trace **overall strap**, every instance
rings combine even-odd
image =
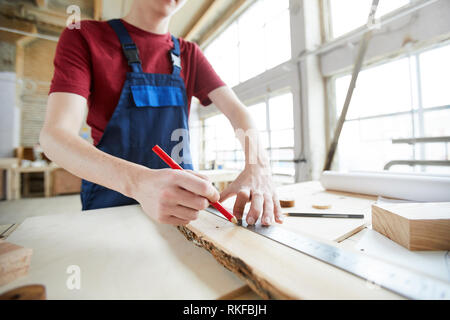
[[[172,39],[174,47],[173,48],[170,52],[172,64],[173,64],[173,70],[172,74],[175,75],[180,75],[181,70],[181,66],[180,51],[179,40],[175,37],[172,34]]]
[[[121,44],[123,51],[128,63],[131,67],[133,72],[143,73],[140,57],[139,59],[139,51],[137,47],[131,38],[128,32],[120,19],[114,19],[108,21],[109,24],[113,29],[117,35]]]

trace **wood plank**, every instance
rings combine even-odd
[[[0,240],[0,286],[4,285],[18,278],[25,276],[28,272],[29,267],[32,253],[32,249],[25,248],[12,243]]]
[[[185,236],[189,240],[209,251],[217,261],[233,272],[248,284],[250,288],[263,298],[268,299],[399,299],[398,295],[381,288],[375,287],[368,282],[269,239],[261,236],[246,229],[235,225],[219,217],[205,211],[201,211],[198,219],[179,229]],[[332,242],[320,240],[331,245],[338,245]]]
[[[251,288],[247,285],[242,286],[242,287],[235,290],[219,298],[218,300],[261,300],[261,296],[260,298],[253,290],[252,292]]]
[[[439,203],[406,203],[394,204],[372,205],[372,228],[394,241],[410,250],[450,250],[450,203],[443,202]]]
[[[189,41],[193,40],[192,39],[196,34],[205,24],[210,18],[210,17],[217,9],[221,4],[220,1],[212,1],[205,10],[203,14],[199,17],[193,26],[187,31],[183,37],[185,39]]]
[[[208,212],[202,211],[198,219],[179,229],[187,239],[202,247],[211,253],[217,261],[236,274],[249,285],[251,289],[263,298],[288,299],[391,299],[400,297],[388,291],[374,286],[359,278],[271,240],[232,224],[227,221]],[[332,204],[331,210],[342,210],[348,213],[370,213],[371,204],[375,202],[376,198],[347,193],[325,191],[318,182],[307,182],[278,188],[279,195],[295,198],[298,210],[308,209],[312,210],[312,203],[325,199]],[[338,240],[347,236],[342,230],[356,230],[353,226],[339,219],[309,218],[286,217],[282,227],[334,246],[340,245],[329,240]],[[223,203],[229,208],[233,200],[229,199]],[[346,227],[342,228],[341,223],[345,223]]]
[[[218,264],[208,253],[186,241],[175,227],[154,222],[146,216],[138,205],[128,206],[82,212],[64,213],[28,218],[7,239],[22,246],[33,248],[33,258],[28,276],[17,280],[1,288],[2,292],[23,285],[38,283],[46,287],[48,299],[217,299],[245,285],[239,278]],[[70,290],[66,285],[69,275],[66,269],[72,265],[79,265],[81,285],[79,290]]]
[[[294,199],[295,203],[295,207],[282,209],[283,213],[294,212],[331,213],[346,213],[363,214],[367,217],[364,219],[348,219],[318,218],[300,217],[284,216],[284,223],[280,226],[294,232],[298,232],[311,235],[326,240],[340,242],[366,227],[370,221],[370,216],[371,206],[375,201],[376,197],[365,196],[341,192],[333,192],[325,191],[318,181],[309,182],[283,186],[277,189],[280,198],[285,198]],[[313,208],[314,203],[327,202],[332,206],[328,209],[317,209]],[[235,196],[223,202],[224,206],[232,211],[235,199]],[[246,213],[249,208],[249,204],[246,205]]]
[[[100,21],[102,17],[103,5],[103,0],[94,0],[93,6],[93,19],[96,20]]]

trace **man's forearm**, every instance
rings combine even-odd
[[[261,141],[260,135],[255,124],[253,123],[252,119],[245,106],[240,101],[234,92],[230,88],[223,86],[212,91],[208,96],[222,113],[228,118],[232,125],[241,144],[245,154],[246,168],[261,168],[269,170],[270,168],[270,163]]]
[[[233,114],[233,116],[229,119],[236,133],[236,135],[240,142],[245,154],[245,160],[246,168],[252,167],[254,165],[264,168],[269,169],[270,165],[267,154],[262,144],[261,137],[258,130],[253,122],[249,113],[243,106],[239,106]]]
[[[74,133],[64,129],[63,128],[43,128],[40,137],[40,142],[47,157],[73,174],[77,176],[119,192],[129,197],[133,197],[133,191],[137,183],[137,179],[140,171],[147,169],[141,166],[110,155],[101,151]]]

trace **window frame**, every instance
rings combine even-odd
[[[413,52],[404,53],[393,57],[383,59],[375,63],[365,65],[361,70],[362,71],[378,67],[385,64],[394,62],[404,58],[414,59],[415,69],[414,67],[415,86],[411,90],[417,90],[417,109],[413,104],[410,110],[354,118],[346,119],[344,125],[348,122],[375,119],[393,117],[403,115],[411,115],[413,124],[411,137],[403,137],[406,138],[417,138],[425,136],[424,123],[425,114],[443,110],[450,110],[450,104],[424,108],[422,98],[420,55],[427,52],[444,47],[450,46],[450,40],[448,40],[414,50]],[[351,75],[351,70],[344,70],[326,78],[327,96],[328,102],[328,126],[333,129],[336,125],[339,117],[337,113],[335,80],[340,77]],[[426,149],[424,144],[412,144],[413,153],[413,160],[426,160]],[[336,153],[336,158],[335,165],[339,168],[339,147]],[[425,165],[417,166],[421,172],[425,172]],[[444,147],[447,148],[447,143]]]
[[[248,108],[260,103],[264,103],[265,107],[266,119],[266,130],[268,134],[268,140],[269,146],[265,150],[270,154],[274,150],[292,150],[294,155],[293,160],[283,159],[274,160],[269,156],[271,165],[278,162],[287,163],[295,163],[298,161],[295,158],[295,144],[291,146],[287,147],[272,147],[272,131],[270,127],[270,122],[269,111],[270,113],[269,101],[271,98],[290,93],[292,96],[292,104],[294,107],[294,96],[291,91],[290,87],[285,87],[276,91],[268,93],[262,96],[255,97],[244,102],[245,106]],[[206,120],[214,116],[224,115],[220,113],[216,113],[200,119],[201,125],[203,129],[202,132],[202,140],[203,150],[202,157],[200,165],[203,166],[207,163],[205,145],[205,141],[207,140],[205,136],[206,128]],[[242,148],[236,148],[238,149],[228,150],[223,149],[215,150],[215,153],[231,152],[235,152],[234,162],[238,163],[242,161],[237,159],[237,152],[242,151]],[[295,164],[294,167],[294,174],[274,173],[273,176],[291,177],[295,179]],[[294,127],[286,129],[295,132],[295,123]],[[294,113],[292,116],[294,117]]]

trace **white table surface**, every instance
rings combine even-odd
[[[27,218],[6,240],[33,250],[29,275],[0,287],[0,293],[19,286],[30,284],[45,284],[48,299],[216,299],[245,285],[239,278],[216,262],[210,253],[186,240],[182,234],[173,226],[158,224],[146,216],[138,205],[128,206],[81,212],[67,213]],[[67,274],[67,268],[72,265],[80,266],[81,288],[70,290],[66,283],[71,274]]]

